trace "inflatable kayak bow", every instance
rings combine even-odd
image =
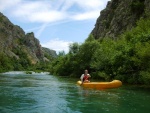
[[[112,82],[88,82],[88,83],[84,83],[82,84],[82,82],[81,81],[77,81],[77,84],[82,86],[86,88],[94,88],[94,89],[108,89],[108,88],[117,88],[120,87],[122,85],[122,82],[120,80],[113,80]],[[81,84],[82,84],[82,85]]]

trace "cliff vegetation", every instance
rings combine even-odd
[[[50,70],[54,75],[80,77],[86,68],[88,69],[93,79],[94,78],[100,80],[110,81],[114,79],[118,79],[125,83],[136,84],[145,84],[150,85],[150,18],[149,14],[150,8],[149,9],[150,4],[149,0],[113,0],[107,3],[107,7],[102,11],[100,16],[97,20],[95,27],[89,36],[83,44],[73,43],[75,44],[70,45],[70,49],[68,54],[61,55],[55,60],[52,63]]]
[[[33,32],[25,34],[25,33],[22,28],[21,28],[18,26],[11,23],[7,17],[5,17],[1,12],[0,14],[0,72],[8,71],[29,70],[46,70],[48,69],[48,65],[51,61],[57,57],[56,52],[56,51],[48,49],[49,48],[42,48],[38,39],[36,39]]]

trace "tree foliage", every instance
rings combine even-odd
[[[150,84],[150,20],[148,19],[142,19],[137,23],[137,27],[133,28],[131,31],[128,31],[123,34],[119,37],[117,37],[117,40],[113,40],[109,38],[104,38],[99,41],[100,40],[95,40],[93,36],[91,35],[86,39],[84,43],[79,46],[77,43],[70,45],[70,49],[69,53],[65,55],[60,57],[54,61],[53,62],[50,71],[54,73],[55,74],[65,76],[74,76],[78,77],[82,74],[83,70],[88,69],[92,76],[92,78],[107,80],[119,79],[123,81],[124,82],[135,84]]]

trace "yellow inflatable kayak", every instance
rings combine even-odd
[[[81,81],[77,81],[77,84],[82,86],[86,88],[94,88],[94,89],[108,89],[108,88],[117,88],[120,87],[122,85],[122,82],[120,80],[113,80],[112,82],[88,82],[88,83],[84,83],[82,84],[82,82]],[[81,84],[82,84],[82,85]]]

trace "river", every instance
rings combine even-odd
[[[114,89],[101,90],[89,89],[85,89],[77,85],[76,84],[77,79],[68,78],[64,77],[58,77],[42,73],[43,74],[29,74],[17,73],[9,72],[11,73],[0,74],[0,113],[150,113],[150,89],[143,89],[138,87],[128,86],[123,85],[122,87]]]

